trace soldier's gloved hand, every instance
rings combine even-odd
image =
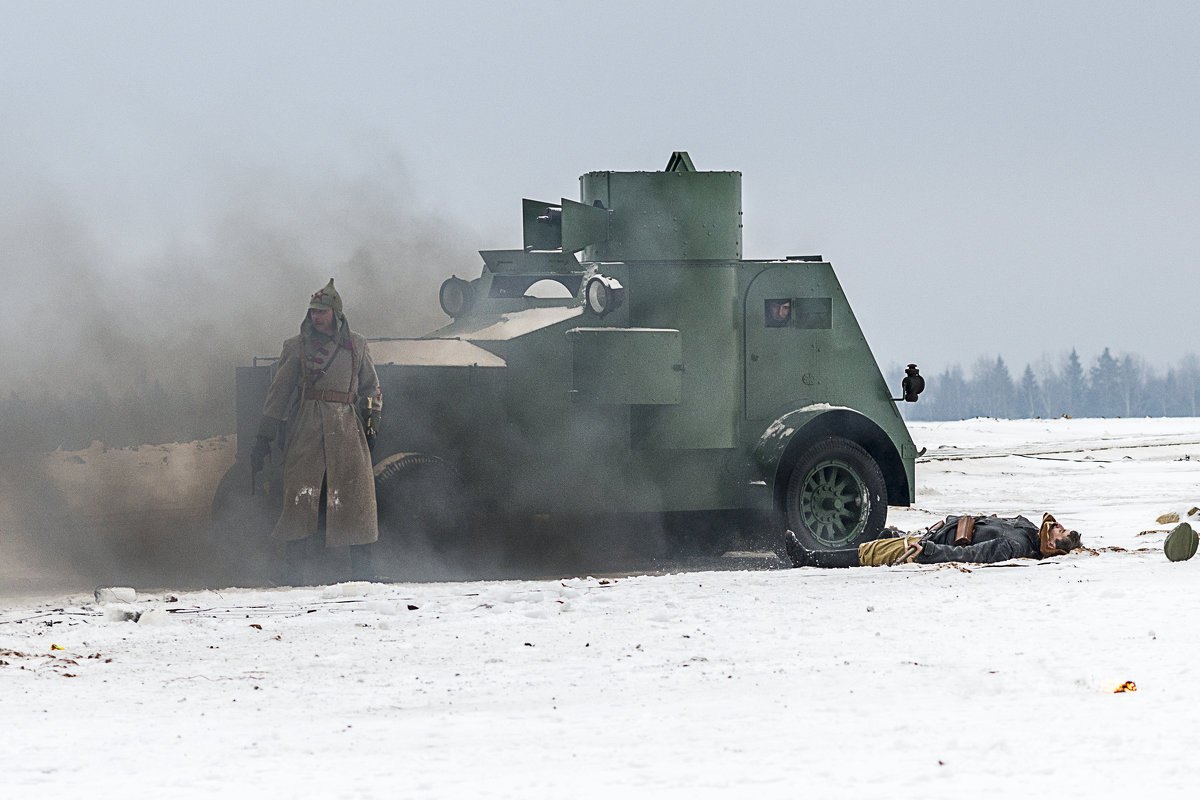
[[[360,412],[360,419],[369,450],[373,450],[381,417],[381,401],[377,398],[365,398],[363,407]]]
[[[266,458],[270,455],[271,443],[269,439],[263,436],[258,436],[250,452],[250,457],[252,474],[262,471]]]

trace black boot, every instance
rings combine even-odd
[[[786,552],[794,567],[803,567],[809,565],[809,552],[802,546],[794,532],[790,530],[786,530],[784,534]]]
[[[788,555],[795,567],[803,567],[808,566],[826,568],[854,567],[860,565],[858,548],[831,550],[809,550],[803,547],[794,532],[788,529],[785,533],[785,546]]]
[[[809,566],[829,568],[861,567],[858,547],[845,549],[823,550],[809,551]]]
[[[351,575],[352,580],[359,581],[374,581],[374,575],[371,543],[359,545],[351,545],[349,549],[350,553]]]
[[[304,586],[304,566],[307,547],[307,539],[297,539],[285,542],[284,551],[284,566],[281,584],[288,586]]]

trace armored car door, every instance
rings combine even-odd
[[[816,402],[831,402],[828,366],[833,321],[833,297],[812,272],[816,264],[780,262],[766,267],[750,281],[744,300],[745,348],[745,402],[747,419],[773,419],[784,411]]]

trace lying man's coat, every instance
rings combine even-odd
[[[921,537],[922,551],[914,560],[919,563],[968,562],[977,563],[993,563],[1016,558],[1042,559],[1039,535],[1039,525],[1033,523],[1022,515],[1011,518],[987,517],[975,517],[972,544],[955,546],[954,541],[960,517],[947,517],[942,527]]]

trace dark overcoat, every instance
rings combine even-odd
[[[972,544],[959,546],[953,544],[959,516],[947,517],[941,529],[922,536],[922,552],[914,559],[919,563],[966,562],[981,563],[993,563],[1016,558],[1028,558],[1041,559],[1039,526],[1022,516],[1010,518],[988,517],[976,517]]]
[[[381,399],[379,383],[365,337],[343,328],[333,338],[314,335],[307,321],[301,335],[286,340],[264,407],[264,417],[283,421],[294,398],[300,398],[307,374],[310,393],[325,391],[353,396],[353,403],[305,398],[298,403],[288,422],[283,475],[283,509],[271,536],[280,540],[303,539],[317,532],[319,503],[324,481],[326,493],[326,545],[331,547],[372,543],[378,539],[377,510],[372,462],[358,411],[364,398]]]

